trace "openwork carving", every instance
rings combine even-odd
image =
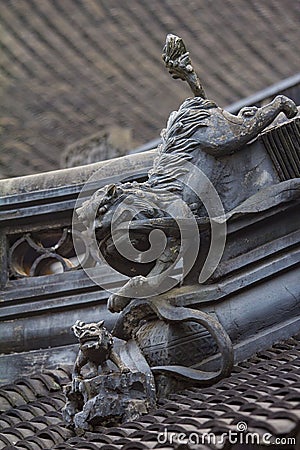
[[[74,235],[69,228],[59,229],[27,233],[16,239],[11,246],[9,253],[9,268],[11,278],[30,277],[53,274],[61,272],[65,272],[81,268],[81,265],[93,264],[90,254],[87,240],[83,234],[77,233]],[[78,244],[81,249],[81,256],[75,253],[73,239],[77,239],[80,243]]]
[[[261,138],[279,175],[280,180],[283,181],[294,178],[300,177],[300,120],[298,117],[293,120],[273,128],[262,134]]]

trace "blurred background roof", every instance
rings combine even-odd
[[[114,125],[132,130],[132,145],[141,145],[149,140],[157,138],[171,110],[176,109],[182,100],[191,95],[188,87],[182,82],[172,80],[161,62],[161,54],[166,35],[170,32],[181,36],[189,49],[194,67],[200,75],[208,97],[225,106],[299,72],[300,62],[299,46],[300,38],[300,2],[295,0],[186,0],[19,0],[3,0],[0,5],[0,38],[1,42],[0,77],[1,110],[0,119],[0,178],[30,174],[59,168],[62,153],[67,146]]]

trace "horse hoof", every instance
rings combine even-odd
[[[284,108],[284,112],[287,118],[290,119],[296,116],[298,112],[298,109],[294,101],[287,97],[283,95],[279,95],[278,97],[279,97]]]
[[[113,294],[109,297],[108,302],[108,310],[113,313],[120,312],[125,308],[130,301],[128,298],[116,295],[117,294]]]
[[[298,114],[298,109],[295,103],[293,101],[292,103],[289,107],[286,113],[287,118],[290,119],[294,117]]]

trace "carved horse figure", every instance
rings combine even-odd
[[[277,96],[272,102],[259,108],[255,107],[244,108],[235,116],[219,107],[212,101],[205,99],[205,94],[192,68],[185,48],[181,48],[179,54],[173,53],[177,59],[177,65],[165,54],[171,51],[165,48],[164,58],[168,67],[175,76],[186,79],[198,96],[186,100],[177,111],[171,113],[165,130],[162,131],[162,143],[158,149],[158,155],[145,183],[131,183],[110,185],[100,189],[77,210],[78,217],[89,227],[94,227],[102,249],[108,261],[118,258],[115,252],[115,243],[124,239],[124,224],[129,221],[158,219],[166,217],[185,218],[190,215],[204,216],[205,212],[202,204],[195,192],[204,192],[206,187],[202,177],[197,179],[197,171],[192,171],[191,166],[202,171],[219,193],[226,212],[236,206],[232,201],[228,202],[222,198],[224,175],[224,167],[228,167],[233,154],[245,149],[245,145],[255,138],[282,112],[290,119],[297,114],[297,107],[293,101],[282,95]],[[141,268],[140,274],[131,278],[119,292],[110,297],[108,307],[112,312],[121,311],[135,296],[136,290],[142,285],[145,292],[152,295],[165,277],[164,273],[177,258],[179,250],[178,238],[167,233],[167,242],[164,250],[152,266],[146,265],[148,273],[143,272],[142,265],[135,265],[136,272]],[[145,234],[137,231],[133,238],[136,248],[142,252],[146,249]],[[111,238],[111,225],[113,219],[114,225],[114,243]],[[168,40],[174,45],[174,36]],[[235,189],[241,189],[238,183]],[[124,262],[121,257],[121,267]]]

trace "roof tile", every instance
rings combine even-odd
[[[0,435],[0,448],[31,449],[35,450],[44,449],[116,449],[125,450],[161,448],[171,449],[175,447],[157,443],[157,435],[166,429],[170,432],[190,434],[221,433],[231,430],[235,431],[238,421],[245,421],[249,430],[261,434],[268,432],[277,436],[293,436],[300,425],[300,398],[299,375],[300,347],[299,340],[293,339],[264,352],[237,366],[231,376],[208,388],[195,387],[161,400],[159,409],[141,418],[137,421],[110,428],[98,427],[97,433],[89,432],[83,437],[74,436],[73,432],[64,426],[60,412],[64,402],[64,397],[60,389],[61,380],[69,381],[65,372],[51,376],[41,374],[33,379],[39,383],[24,384],[19,380],[15,383],[2,388],[3,398],[11,400],[6,405],[7,409],[1,416],[2,431]],[[27,404],[18,405],[15,394],[21,395],[25,386]],[[42,395],[35,391],[42,388]],[[204,447],[198,445],[197,450]]]
[[[97,132],[102,126],[118,125],[133,129],[135,140],[140,144],[157,137],[171,111],[191,93],[184,83],[172,82],[159,57],[167,32],[175,32],[183,37],[190,51],[195,67],[200,70],[208,95],[223,106],[252,94],[299,71],[299,54],[298,50],[300,6],[293,0],[271,0],[262,3],[257,0],[216,0],[212,2],[176,1],[176,7],[167,0],[154,0],[150,2],[110,0],[109,2],[66,0],[62,2],[50,2],[46,0],[29,0],[25,2],[1,1],[1,40],[2,48],[0,68],[1,92],[1,130],[0,143],[2,150],[0,165],[2,177],[22,175],[58,168],[61,151],[72,143]]]

